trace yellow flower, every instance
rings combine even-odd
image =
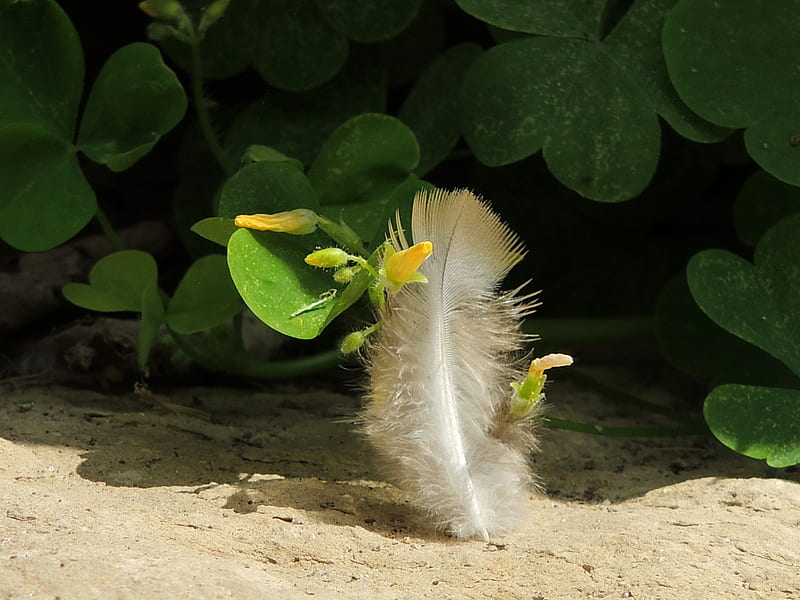
[[[391,292],[396,293],[404,285],[409,282],[428,282],[426,277],[417,271],[423,263],[433,252],[433,244],[429,241],[424,241],[416,244],[404,250],[388,254],[381,271]]]
[[[572,365],[573,359],[569,354],[550,354],[534,359],[531,363],[527,377],[523,383],[511,383],[515,393],[511,400],[509,411],[506,417],[508,421],[515,421],[525,418],[530,415],[535,407],[544,397],[543,389],[547,379],[545,371],[552,368]]]
[[[296,209],[272,214],[238,215],[234,222],[237,227],[266,231],[281,232],[296,235],[305,235],[315,231],[318,224],[318,217],[316,213],[308,209]]]
[[[541,378],[545,370],[552,368],[572,365],[573,359],[570,355],[554,353],[556,354],[549,354],[542,357],[536,358],[532,361],[529,370],[529,377],[536,379]]]

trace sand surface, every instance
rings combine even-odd
[[[386,480],[352,422],[359,401],[352,395],[287,388],[268,391],[209,388],[157,390],[155,405],[134,394],[114,395],[53,385],[4,385],[0,389],[0,599],[309,599],[547,599],[616,598],[657,599],[800,599],[800,472],[778,471],[729,451],[710,438],[612,439],[558,431],[546,431],[534,467],[547,486],[546,494],[531,495],[534,517],[523,529],[488,542],[455,540],[433,530],[404,493]],[[587,391],[563,383],[550,389],[550,402],[561,417],[602,419],[605,424],[631,424],[614,416],[618,409]],[[653,383],[632,382],[633,392]]]

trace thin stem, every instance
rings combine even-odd
[[[228,178],[236,171],[232,167],[226,154],[212,125],[203,94],[203,87],[202,64],[199,46],[200,42],[196,33],[192,32],[190,44],[191,52],[191,60],[192,90],[196,113],[201,130],[211,152]]]
[[[576,369],[567,369],[559,374],[564,378],[570,380],[581,386],[595,391],[618,403],[634,406],[642,410],[666,416],[674,420],[685,423],[691,423],[696,422],[696,420],[675,410],[643,399],[613,387],[594,378]]]
[[[265,379],[286,378],[326,370],[339,364],[342,357],[338,349],[329,350],[313,355],[295,359],[270,362],[265,362],[253,360],[246,357],[240,360],[232,361],[222,364],[195,349],[179,334],[170,329],[169,333],[179,348],[196,363],[209,370]]]
[[[674,427],[652,427],[646,428],[624,427],[611,427],[582,423],[546,416],[542,416],[537,419],[545,425],[552,428],[578,432],[582,433],[615,437],[674,437],[692,435],[706,435],[709,431],[707,426],[701,422]]]
[[[651,317],[634,316],[630,317],[582,318],[539,318],[533,317],[525,320],[522,328],[525,333],[536,334],[546,341],[548,345],[554,344],[603,342],[647,338],[653,336],[653,322]]]
[[[102,208],[101,208],[98,203],[95,214],[95,218],[101,227],[104,233],[109,239],[115,251],[125,250],[126,246],[114,229]]]

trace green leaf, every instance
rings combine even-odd
[[[239,113],[226,134],[225,147],[231,156],[241,156],[248,146],[255,144],[267,145],[308,165],[319,152],[325,141],[335,129],[348,119],[364,112],[379,112],[384,109],[385,82],[368,57],[358,55],[352,57],[347,66],[334,80],[319,88],[304,93],[274,92],[267,99],[259,102]]]
[[[626,200],[640,193],[652,178],[658,158],[660,134],[658,120],[643,92],[622,75],[616,62],[600,48],[579,40],[548,38],[532,38],[513,41],[496,46],[477,59],[468,72],[461,90],[462,115],[465,138],[479,160],[492,167],[516,162],[542,149],[543,155],[552,173],[565,185],[594,200],[613,202]]]
[[[83,308],[103,312],[112,312],[123,311],[142,312],[143,291],[148,287],[157,286],[157,266],[151,254],[137,250],[125,250],[108,255],[97,262],[89,272],[89,284],[69,283],[64,286],[62,291],[67,300]]]
[[[190,266],[174,293],[167,308],[166,321],[170,328],[180,334],[190,334],[205,330],[223,323],[242,310],[242,302],[230,276],[225,257],[218,255],[209,255],[199,259]]]
[[[222,246],[226,246],[231,235],[239,229],[234,223],[234,219],[230,218],[216,217],[209,217],[194,224],[191,228],[192,231],[206,239]]]
[[[419,160],[419,147],[412,131],[396,118],[379,114],[364,114],[351,119],[338,128],[329,138],[309,170],[308,177],[317,192],[321,205],[347,204],[358,201],[375,194],[376,190],[390,190],[406,178],[410,171],[415,168]]]
[[[242,163],[259,162],[285,162],[296,168],[301,172],[304,172],[303,165],[299,160],[289,157],[275,149],[264,145],[251,145],[245,151],[242,157]]]
[[[693,140],[707,142],[722,139],[728,132],[702,121],[690,112],[672,89],[661,54],[660,28],[671,0],[641,0],[635,3],[603,42],[582,37],[526,37],[501,43],[478,58],[468,71],[460,92],[463,134],[479,161],[493,167],[517,162],[541,150],[551,172],[565,185],[591,199],[616,203],[637,196],[651,180],[659,157],[660,131],[657,115],[663,116],[678,132]],[[508,1],[484,9],[493,15],[484,15],[491,23],[508,27],[501,8],[514,6],[515,30],[565,35],[564,24],[571,14],[575,20],[572,36],[586,30],[584,21],[573,11],[577,3],[516,2]],[[600,30],[603,19],[586,2],[589,12]],[[553,10],[560,16],[544,28],[539,21],[549,22]]]
[[[4,0],[0,3],[0,87],[0,128],[11,123],[35,123],[63,141],[71,140],[82,90],[84,72],[82,52],[77,34],[63,10],[53,0],[41,0],[34,2],[15,2]]]
[[[447,156],[456,144],[461,134],[457,91],[469,65],[481,54],[481,48],[477,44],[463,43],[452,47],[441,54],[425,71],[419,78],[398,112],[398,117],[412,129],[419,143],[421,156],[415,172],[421,176],[430,171]]]
[[[319,211],[319,202],[316,194],[309,181],[303,173],[287,162],[256,162],[243,167],[224,184],[221,194],[218,209],[219,215],[231,219],[241,214],[273,213],[300,208],[306,208],[315,211]]]
[[[496,0],[490,3],[483,0],[456,0],[457,4],[466,12],[479,19],[503,29],[540,35],[564,37],[591,37],[596,30],[602,7],[601,2],[586,2],[582,0]]]
[[[395,0],[389,3],[376,0],[317,0],[318,9],[331,25],[355,41],[366,43],[378,42],[389,38],[401,32],[409,25],[416,15],[419,8],[420,0]]]
[[[797,49],[800,45],[800,30],[795,26],[800,10],[800,0],[789,0],[770,4],[768,10],[758,3],[744,3],[733,0],[681,0],[675,6],[666,20],[663,32],[663,47],[668,70],[676,90],[685,103],[701,117],[724,127],[747,128],[745,139],[748,152],[767,171],[779,179],[796,185],[800,185],[800,171],[797,166],[800,155],[800,147],[790,142],[798,132],[800,113],[797,98],[800,93],[800,75],[796,67]]]
[[[742,241],[749,245],[753,246],[769,228],[778,223],[782,218],[800,212],[800,188],[781,182],[760,169],[746,181],[740,190],[736,200],[734,216],[737,233]]]
[[[250,62],[253,51],[258,41],[257,26],[253,16],[260,0],[235,0],[228,5],[222,18],[206,31],[200,43],[199,51],[201,59],[203,77],[209,79],[224,79],[232,77],[244,71]],[[186,72],[191,72],[192,66],[190,46],[172,37],[157,41],[163,51]],[[209,3],[208,0],[180,0],[196,22]]]
[[[446,47],[445,16],[442,14],[448,7],[429,2],[422,2],[417,15],[410,25],[399,34],[375,46],[364,47],[373,55],[378,54],[383,69],[386,73],[388,84],[393,87],[413,83],[425,67],[431,63]]]
[[[71,146],[48,131],[32,125],[14,125],[0,130],[0,239],[23,251],[43,251],[61,244],[76,234],[89,222],[96,210],[95,194],[83,176]]]
[[[766,352],[727,331],[716,324],[698,307],[689,290],[685,271],[667,281],[658,297],[655,312],[655,330],[659,345],[666,358],[679,369],[695,377],[710,378],[714,384],[733,383],[786,387],[800,387],[800,380],[781,362]]]
[[[228,262],[231,275],[238,291],[251,311],[266,324],[280,333],[300,339],[312,339],[320,333],[326,324],[328,315],[336,303],[332,290],[338,290],[329,273],[310,267],[304,263],[304,257],[314,249],[309,247],[307,236],[293,236],[270,232],[260,232],[241,229],[232,235],[228,243]]]
[[[281,0],[264,0],[259,4],[254,18],[259,22],[258,43],[253,54],[253,66],[269,84],[287,90],[308,90],[330,80],[345,64],[348,53],[348,40],[344,35],[331,27],[322,16],[314,0],[296,0],[292,2]]]
[[[731,384],[715,388],[706,399],[704,407],[705,419],[715,436],[724,444],[737,452],[756,459],[765,459],[768,465],[779,468],[800,464],[800,390],[748,386]]]
[[[159,331],[165,320],[165,312],[162,298],[156,282],[151,281],[142,290],[140,303],[141,317],[137,349],[138,363],[140,371],[147,373],[146,364],[151,349],[158,336]]]
[[[90,93],[78,135],[78,147],[93,160],[106,165],[113,171],[125,170],[150,151],[161,136],[175,126],[182,118],[186,110],[187,102],[182,88],[174,73],[164,64],[159,52],[153,45],[142,43],[135,43],[121,48],[110,57],[103,67]]]
[[[756,247],[753,264],[729,252],[721,250],[706,250],[694,256],[689,262],[687,269],[688,282],[693,296],[700,307],[711,319],[730,332],[764,350],[779,359],[800,377],[800,263],[800,214],[784,219],[766,233]]]

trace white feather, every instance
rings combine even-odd
[[[532,441],[523,424],[508,423],[506,417],[512,390],[509,383],[526,378],[518,358],[525,336],[519,332],[519,319],[533,310],[530,298],[498,292],[498,286],[509,270],[525,255],[519,239],[483,201],[467,190],[419,192],[413,205],[412,230],[413,242],[432,241],[433,253],[420,269],[429,282],[408,284],[387,299],[379,330],[366,352],[370,384],[369,401],[364,414],[365,432],[384,457],[396,466],[401,483],[415,493],[418,503],[454,535],[463,538],[494,535],[515,528],[527,515],[528,496],[532,481],[527,458]],[[389,235],[396,250],[405,249],[409,244],[400,226]]]

